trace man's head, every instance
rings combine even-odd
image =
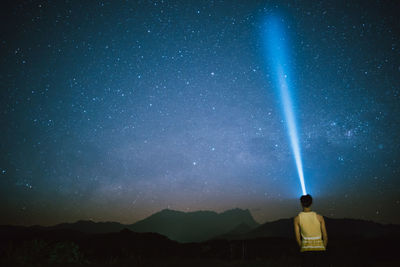
[[[302,205],[302,207],[306,208],[311,206],[312,202],[312,198],[311,195],[308,194],[306,195],[301,196],[300,201]]]

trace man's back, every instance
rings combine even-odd
[[[328,238],[324,218],[320,215],[315,212],[311,211],[312,198],[310,194],[301,196],[300,200],[303,210],[294,219],[294,224],[296,240],[298,244],[302,251],[306,251],[325,250],[327,244]],[[312,242],[309,240],[319,240],[311,243],[315,245],[305,244]]]
[[[301,251],[321,251],[325,250],[325,246],[322,239],[322,228],[321,217],[323,221],[323,217],[314,212],[308,211],[310,212],[300,212],[298,216],[298,222],[301,238],[302,239],[301,246]]]

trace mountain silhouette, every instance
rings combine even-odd
[[[90,263],[94,266],[104,266],[104,262],[117,266],[204,266],[206,261],[208,266],[221,266],[222,261],[228,265],[233,260],[240,260],[246,266],[251,265],[251,260],[262,261],[261,265],[282,266],[291,266],[300,260],[298,250],[293,231],[293,218],[283,219],[258,225],[254,220],[248,210],[235,209],[220,213],[208,211],[186,212],[163,210],[143,220],[131,225],[126,225],[110,222],[97,223],[90,221],[79,221],[75,223],[64,223],[49,227],[35,226],[29,227],[0,225],[0,266],[70,266],[63,263],[73,263],[82,266]],[[350,219],[339,219],[325,218],[329,237],[328,250],[329,257],[333,260],[333,266],[341,266],[344,261],[350,266],[400,266],[399,242],[400,234],[400,225],[384,225],[369,221]],[[275,265],[277,259],[283,263]],[[137,228],[136,232],[130,228]]]
[[[244,210],[236,208],[219,213],[211,211],[206,211],[184,212],[167,209],[165,209],[133,224],[126,225],[115,222],[97,222],[82,220],[72,223],[63,223],[48,227],[40,226],[31,226],[30,229],[40,231],[71,230],[82,232],[88,234],[98,234],[119,232],[124,229],[128,229],[134,232],[141,233],[149,232],[161,234],[172,240],[182,242],[201,242],[226,233],[233,230],[241,225],[246,225],[246,229],[234,232],[236,234],[243,233],[255,228],[259,225],[253,218],[249,210]],[[0,235],[2,231],[9,232],[16,232],[20,233],[24,231],[24,227],[11,226],[9,227],[0,226]]]
[[[249,232],[254,228],[251,227],[244,223],[242,223],[230,231],[227,232],[221,235],[213,237],[213,239],[220,240],[229,240],[236,239],[236,237],[240,237]]]
[[[340,238],[348,238],[352,237],[367,238],[379,238],[391,236],[400,236],[400,225],[395,225],[391,224],[385,225],[369,221],[353,219],[341,219],[325,218],[325,222],[329,237]],[[218,239],[247,239],[271,237],[294,238],[294,233],[293,218],[288,218],[271,222],[267,222],[257,227],[246,232],[229,232],[223,235],[216,237]]]
[[[56,230],[67,229],[79,231],[86,233],[103,233],[118,232],[122,230],[127,227],[123,224],[122,224],[115,222],[95,222],[88,220],[81,220],[74,223],[63,223],[48,227],[37,226],[33,226],[33,228],[39,229]]]
[[[192,242],[200,242],[213,239],[238,240],[275,237],[284,238],[294,238],[293,223],[293,218],[287,218],[265,223],[260,225],[253,218],[249,210],[243,210],[238,208],[219,213],[211,211],[204,211],[184,212],[167,209],[161,211],[133,224],[126,225],[115,222],[97,222],[80,220],[74,223],[63,223],[48,227],[40,226],[22,227],[24,226],[0,226],[0,236],[4,237],[9,235],[14,236],[14,233],[23,236],[27,233],[31,234],[37,232],[48,231],[55,233],[59,230],[71,230],[71,233],[81,232],[87,234],[95,234],[116,233],[126,229],[139,233],[156,233],[168,237],[169,239],[183,243]],[[340,238],[356,237],[367,238],[378,238],[390,236],[400,236],[400,225],[385,225],[369,221],[353,219],[334,219],[325,217],[325,220],[329,237]]]
[[[259,225],[253,218],[249,210],[243,210],[237,208],[220,213],[210,211],[183,212],[166,209],[154,214],[147,218],[134,224],[129,226],[129,229],[135,232],[155,232],[166,236],[172,240],[175,240],[181,242],[201,242],[230,231],[242,224],[246,224],[251,230]]]

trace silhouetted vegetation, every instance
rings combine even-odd
[[[124,225],[113,223],[97,223],[80,221],[74,224],[62,224],[52,227],[32,227],[0,226],[0,266],[145,266],[220,266],[272,266],[276,267],[285,266],[299,266],[300,256],[293,234],[293,223],[291,219],[284,219],[264,224],[254,228],[244,224],[240,218],[235,227],[207,241],[202,242],[180,243],[158,233],[140,233],[125,229],[114,231]],[[400,247],[399,243],[400,233],[400,225],[383,225],[367,221],[326,218],[329,236],[329,242],[327,256],[328,266],[340,267],[345,266],[400,266]],[[174,212],[163,212],[163,218],[170,216],[167,220],[179,222]],[[213,216],[203,213],[213,220],[202,220],[203,224],[211,224],[215,221]],[[196,232],[196,228],[187,227],[183,232],[186,237],[189,230]],[[214,229],[209,226],[203,225],[203,229]],[[171,232],[168,228],[166,223],[164,230]],[[153,218],[153,223],[159,221]],[[111,231],[106,234],[107,228]]]
[[[211,240],[206,242],[182,244],[155,233],[136,233],[126,229],[118,233],[98,234],[88,234],[66,231],[61,230],[49,232],[38,231],[26,232],[24,237],[1,239],[1,266],[279,266],[298,266],[300,258],[294,239],[278,237],[260,238],[245,240]],[[332,266],[399,266],[400,261],[398,240],[394,237],[376,238],[356,238],[336,239],[332,236],[327,255]]]

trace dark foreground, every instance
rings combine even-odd
[[[158,234],[150,233],[137,233],[127,230],[116,233],[102,234],[86,234],[76,231],[67,230],[45,231],[15,228],[3,233],[0,243],[0,266],[7,266],[147,266],[250,266],[300,266],[300,255],[293,239],[287,238],[261,238],[246,240],[215,240],[199,243],[178,243]],[[400,266],[400,248],[398,237],[392,236],[368,239],[354,236],[340,239],[331,238],[326,257],[328,266]]]

